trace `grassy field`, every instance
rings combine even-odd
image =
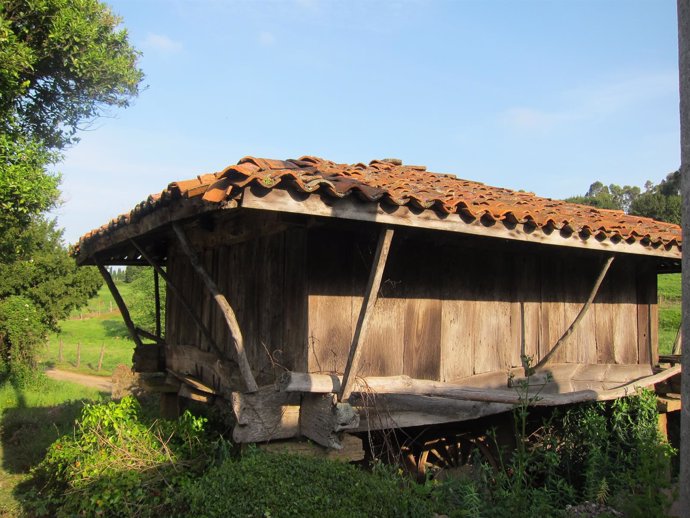
[[[20,506],[15,493],[17,489],[26,478],[29,470],[41,460],[47,447],[59,436],[70,431],[85,401],[102,401],[110,396],[73,383],[59,382],[43,377],[28,387],[20,388],[6,382],[0,384],[0,518],[19,516]]]
[[[130,365],[134,346],[107,287],[103,286],[97,295],[82,309],[73,311],[70,319],[60,323],[61,332],[50,334],[46,349],[42,352],[40,360],[45,367],[51,367],[89,374],[109,376],[117,365],[122,364]],[[118,287],[126,301],[130,287],[124,283]],[[101,371],[97,370],[101,347],[105,347]],[[79,343],[81,352],[79,366],[77,366],[77,347]],[[62,360],[60,360],[60,343],[62,343]],[[111,311],[112,306],[116,309]]]
[[[681,274],[667,274],[658,276],[659,325],[659,350],[661,354],[670,354],[676,337],[681,318]]]

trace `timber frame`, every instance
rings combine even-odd
[[[233,439],[239,443],[304,437],[332,449],[343,448],[344,434],[462,422],[506,412],[527,396],[539,394],[533,405],[554,406],[584,401],[605,401],[634,393],[639,387],[674,386],[681,365],[660,365],[657,347],[656,274],[680,271],[680,247],[643,238],[617,239],[595,229],[586,235],[567,226],[537,228],[528,221],[473,219],[460,212],[449,214],[408,205],[392,205],[249,184],[238,195],[213,203],[197,197],[181,198],[108,229],[80,244],[78,263],[96,265],[113,295],[135,345],[134,364],[148,390],[164,393],[165,405],[179,397],[216,406],[234,419]],[[136,326],[105,265],[147,265],[154,268],[156,327],[147,331]],[[165,330],[159,286],[165,286]]]

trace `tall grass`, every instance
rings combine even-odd
[[[670,354],[677,334],[681,319],[681,274],[666,274],[658,276],[659,329],[659,348],[660,354]]]

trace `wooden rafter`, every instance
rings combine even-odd
[[[190,246],[184,231],[178,223],[173,222],[172,227],[177,237],[183,252],[188,258],[193,267],[200,276],[206,287],[219,307],[228,327],[235,351],[236,355],[236,359],[243,379],[248,392],[256,392],[258,388],[249,364],[244,346],[242,334],[233,309],[225,297],[219,290],[216,284],[203,267],[194,251]]]
[[[601,285],[615,257],[614,255],[610,255],[606,260],[597,278],[586,302],[581,309],[576,318],[551,349],[533,368],[536,369],[543,367],[555,354],[564,344],[587,313],[600,288]]]
[[[152,266],[157,273],[163,280],[169,288],[171,293],[175,296],[185,310],[190,316],[194,322],[201,331],[213,350],[222,358],[224,356],[222,351],[215,343],[209,329],[204,324],[201,319],[193,309],[180,290],[156,261],[136,242],[132,239],[129,240],[151,267]]]
[[[367,333],[371,315],[376,302],[392,239],[395,231],[389,228],[383,228],[380,232],[376,250],[373,262],[358,319],[349,353],[343,378],[343,382],[337,398],[341,402],[348,398],[352,390],[352,374],[358,366],[362,350],[361,346]]]
[[[118,307],[130,335],[138,348],[143,345],[139,335],[129,313],[128,309],[117,288],[109,272],[100,262],[98,258],[94,256],[93,260],[96,264]]]

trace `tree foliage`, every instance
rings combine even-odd
[[[11,368],[33,364],[35,345],[44,338],[46,329],[56,329],[58,321],[94,294],[101,283],[94,269],[77,269],[62,242],[62,233],[44,214],[59,203],[59,174],[48,171],[48,167],[60,161],[60,150],[77,141],[76,132],[112,107],[123,107],[138,93],[143,74],[137,66],[138,52],[129,44],[126,30],[120,27],[120,19],[98,0],[3,0],[0,5],[0,363]]]
[[[586,195],[567,198],[565,201],[592,206],[603,209],[621,210],[629,214],[647,217],[680,225],[681,217],[680,172],[676,171],[669,174],[657,186],[650,181],[646,181],[644,193],[638,186],[619,186],[615,184],[605,185],[599,181],[592,183]]]
[[[80,125],[102,114],[107,107],[127,107],[130,98],[137,95],[143,75],[136,65],[139,53],[129,44],[126,30],[120,27],[121,19],[113,14],[107,6],[97,0],[4,0],[0,5],[0,62],[4,63],[0,71],[0,122],[4,133],[19,133],[52,149],[59,149],[74,141],[75,134]]]

